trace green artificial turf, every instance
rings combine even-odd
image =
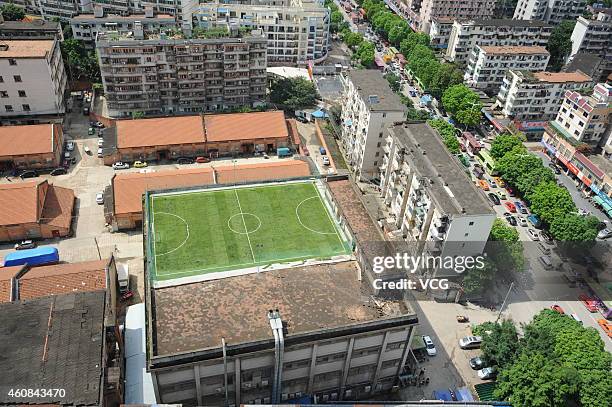
[[[152,240],[155,268],[152,278],[163,280],[215,272],[267,265],[272,263],[313,258],[327,258],[335,255],[348,253],[349,249],[328,213],[314,184],[310,182],[192,192],[182,194],[154,195],[151,202]]]

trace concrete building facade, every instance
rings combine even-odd
[[[283,0],[280,1],[253,2],[249,4],[229,4],[222,2],[202,3],[194,15],[194,23],[198,27],[205,29],[224,27],[229,28],[258,29],[263,31],[264,35],[267,39],[267,56],[269,65],[304,65],[309,61],[318,62],[326,58],[329,45],[329,34],[330,12],[319,0]]]
[[[48,21],[37,19],[30,21],[5,21],[0,14],[0,40],[32,40],[43,39],[52,40],[57,38],[62,42],[64,38],[62,29],[60,23],[55,21]]]
[[[406,116],[406,108],[401,102],[398,96],[391,90],[387,81],[378,70],[352,70],[344,78],[344,89],[343,106],[341,118],[342,131],[341,142],[350,165],[362,180],[373,180],[379,176],[379,167],[382,163],[382,150],[384,129],[394,123],[404,121]]]
[[[447,49],[454,21],[456,21],[452,18],[446,17],[437,17],[432,19],[430,29],[428,34],[430,37],[430,45],[435,48],[443,50]]]
[[[240,38],[185,39],[180,35],[169,37],[164,34],[147,36],[140,39],[124,36],[117,39],[110,33],[99,34],[96,48],[99,60],[109,116],[115,118],[126,118],[139,111],[146,115],[184,114],[219,110],[231,108],[259,106],[266,98],[266,39],[260,32],[254,31]]]
[[[8,40],[0,42],[0,124],[20,124],[55,121],[61,121],[61,117],[65,112],[65,98],[67,83],[67,76],[65,71],[58,39],[50,40],[24,40],[18,41]]]
[[[507,72],[511,69],[534,72],[545,71],[551,54],[544,47],[538,46],[476,46],[471,53],[464,78],[464,81],[471,87],[497,93],[504,80]]]
[[[562,72],[558,73],[546,72],[535,72],[515,70],[509,70],[506,74],[496,99],[496,107],[505,116],[514,120],[530,122],[537,121],[548,121],[555,118],[561,106],[565,91],[583,89],[592,85],[592,79],[581,72]]]
[[[589,19],[582,16],[578,18],[571,36],[572,47],[569,58],[572,59],[577,53],[588,53],[600,56],[603,60],[603,77],[607,77],[612,71],[612,46],[609,45],[612,43],[612,9],[607,9],[607,11],[601,11]]]
[[[464,1],[452,0],[405,0],[406,8],[406,16],[411,26],[416,30],[427,33],[430,31],[432,20],[438,17],[447,17],[461,20],[466,19],[488,19],[492,18],[495,10],[496,0],[468,0]]]
[[[523,20],[537,20],[546,22],[552,24],[558,24],[564,20],[574,20],[583,14],[587,6],[586,0],[519,0],[516,6],[513,18]]]
[[[455,21],[452,28],[445,58],[460,65],[465,65],[468,61],[470,54],[475,46],[538,46],[545,47],[552,31],[553,26],[539,21],[511,20],[494,20],[487,20]]]

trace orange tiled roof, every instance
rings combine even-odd
[[[271,111],[269,112],[239,113],[231,114],[221,114],[205,115],[204,119],[206,135],[206,141],[211,142],[218,142],[238,140],[246,140],[270,138],[288,138],[288,131],[283,111]]]
[[[39,185],[46,181],[33,181],[29,182],[22,182],[11,184],[0,184],[0,225],[11,225],[27,223],[34,223],[38,221],[38,189]]]
[[[149,173],[127,173],[116,175],[113,179],[114,202],[115,214],[136,213],[142,212],[142,196],[146,190],[167,189],[172,188],[203,185],[209,185],[214,183],[213,170],[209,167],[172,170]]]
[[[0,47],[0,58],[44,58],[53,48],[54,40],[29,40],[9,41],[3,40],[2,43],[8,45],[8,49],[4,50]]]
[[[544,47],[540,46],[481,46],[480,48],[484,51],[489,54],[548,54],[548,51]]]
[[[537,72],[533,73],[534,77],[543,82],[552,83],[579,82],[590,82],[592,79],[587,75],[579,71],[573,72]]]
[[[225,184],[237,182],[246,182],[293,178],[294,177],[311,176],[308,164],[305,161],[288,159],[283,161],[264,163],[237,165],[234,169],[233,165],[216,166],[215,171],[217,175],[217,182],[220,184]]]
[[[47,192],[41,216],[41,222],[53,226],[69,229],[71,224],[73,211],[74,207],[75,197],[74,191],[71,189],[50,185]]]
[[[53,152],[54,145],[53,140],[53,136],[58,137],[60,130],[59,126],[48,124],[39,124],[39,125],[5,126],[0,126],[0,157],[9,156],[48,153]]]
[[[204,143],[204,131],[202,117],[198,115],[199,116],[173,117],[131,120],[122,120],[116,121],[117,143],[117,148],[125,148],[149,146],[157,146]]]
[[[10,267],[0,267],[0,303],[7,302],[11,302],[11,280],[18,272],[22,270],[24,266],[12,266]]]
[[[65,294],[80,291],[92,291],[101,290],[106,288],[106,268],[109,263],[109,259],[67,264],[59,264],[47,266],[33,267],[19,279],[19,300],[38,298],[51,295]]]

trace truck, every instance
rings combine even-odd
[[[57,248],[51,247],[41,247],[33,249],[22,250],[9,253],[4,258],[4,267],[24,265],[33,266],[53,264],[59,262],[59,253]]]
[[[127,264],[117,264],[117,279],[120,293],[123,294],[129,291],[129,272]]]
[[[284,147],[279,147],[281,148],[277,148],[277,156],[280,158],[293,156],[291,155],[293,154],[290,148]]]

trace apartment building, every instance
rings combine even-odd
[[[585,12],[587,5],[587,0],[519,0],[516,6],[513,18],[523,20],[537,20],[546,22],[552,24],[558,24],[564,20],[574,20]]]
[[[545,70],[551,54],[543,47],[539,46],[475,46],[469,59],[464,79],[469,86],[479,89],[486,90],[492,93],[497,93],[504,80],[508,70],[515,69],[525,71],[539,72]]]
[[[147,366],[151,373],[157,403],[192,405],[223,406],[249,404],[296,404],[301,397],[315,397],[319,400],[360,400],[389,392],[395,386],[399,376],[412,359],[410,346],[418,320],[416,315],[405,303],[373,299],[360,279],[356,261],[297,267],[149,290],[146,295],[148,320],[153,322],[147,334]]]
[[[7,40],[0,42],[0,124],[30,124],[54,121],[61,121],[61,117],[65,112],[64,97],[66,92],[67,78],[61,54],[58,39],[51,40],[23,40],[19,41]]]
[[[92,46],[96,39],[98,33],[112,31],[124,35],[130,32],[141,32],[145,35],[158,34],[163,31],[178,27],[174,16],[167,14],[155,14],[151,8],[147,9],[144,14],[131,14],[126,16],[115,14],[109,14],[105,15],[102,8],[99,7],[95,9],[94,14],[81,14],[70,19],[70,23],[73,35],[73,38],[84,41]]]
[[[455,21],[452,28],[446,54],[446,59],[461,65],[467,64],[470,54],[475,46],[546,46],[551,33],[553,26],[540,21],[530,20],[516,20],[494,19],[489,20]]]
[[[257,106],[266,100],[266,39],[260,32],[254,31],[239,38],[186,39],[180,34],[170,37],[164,34],[143,36],[122,36],[115,33],[99,33],[96,46],[109,115],[114,118],[131,117],[136,111],[149,115],[183,114],[213,111],[231,108]]]
[[[575,91],[590,87],[593,82],[590,77],[581,72],[535,72],[516,70],[510,70],[506,74],[496,99],[496,109],[501,111],[503,115],[516,121],[525,122],[545,122],[555,118],[561,106],[565,92],[569,90]]]
[[[308,61],[319,62],[326,58],[329,44],[329,33],[330,13],[328,8],[323,6],[322,2],[314,0],[283,0],[276,2],[253,2],[249,4],[229,4],[217,2],[211,3],[202,3],[194,15],[194,22],[198,27],[206,29],[215,28],[238,28],[261,29],[267,39],[267,56],[269,65],[305,65]]]
[[[612,42],[612,8],[605,11],[601,11],[589,19],[581,16],[577,20],[571,36],[572,47],[569,59],[572,59],[577,53],[588,53],[600,56],[604,61],[602,68],[604,78],[612,72],[612,48],[610,45]]]
[[[445,17],[457,19],[488,19],[492,18],[496,5],[496,0],[467,0],[463,1],[453,0],[405,0],[405,16],[408,20],[409,24],[416,30],[427,33],[430,31],[432,20],[438,17]]]
[[[436,17],[432,19],[430,29],[428,34],[430,37],[430,45],[435,48],[440,49],[445,49],[447,48],[454,21],[456,21],[452,18],[446,17]]]
[[[398,95],[394,93],[380,71],[376,70],[350,70],[344,79],[344,98],[341,120],[342,130],[341,143],[351,166],[360,179],[369,180],[377,178],[379,174],[379,166],[382,162],[382,150],[384,129],[394,123],[404,121],[406,116],[406,107],[402,104]]]
[[[563,72],[574,72],[579,71],[591,77],[595,82],[604,81],[603,75],[603,71],[607,63],[599,56],[595,54],[585,53],[579,53],[574,55],[562,69]]]
[[[599,83],[593,89],[592,94],[586,95],[580,93],[576,91],[566,91],[564,99],[553,126],[561,131],[570,138],[578,142],[589,144],[593,149],[598,146],[603,137],[608,135],[612,129],[611,125],[612,105],[612,86],[604,83]]]
[[[446,148],[437,132],[426,123],[405,123],[389,127],[386,131],[383,159],[380,169],[381,189],[381,196],[395,222],[393,234],[415,244],[416,256],[425,253],[442,256],[473,256],[482,254],[496,215],[484,193],[476,187],[459,162]],[[437,269],[427,271],[438,276],[452,277],[457,275],[454,270]]]
[[[37,19],[30,21],[5,21],[0,13],[0,40],[32,40],[46,39],[51,40],[57,38],[62,42],[64,38],[62,29],[60,23],[55,21],[46,21],[41,19]]]

